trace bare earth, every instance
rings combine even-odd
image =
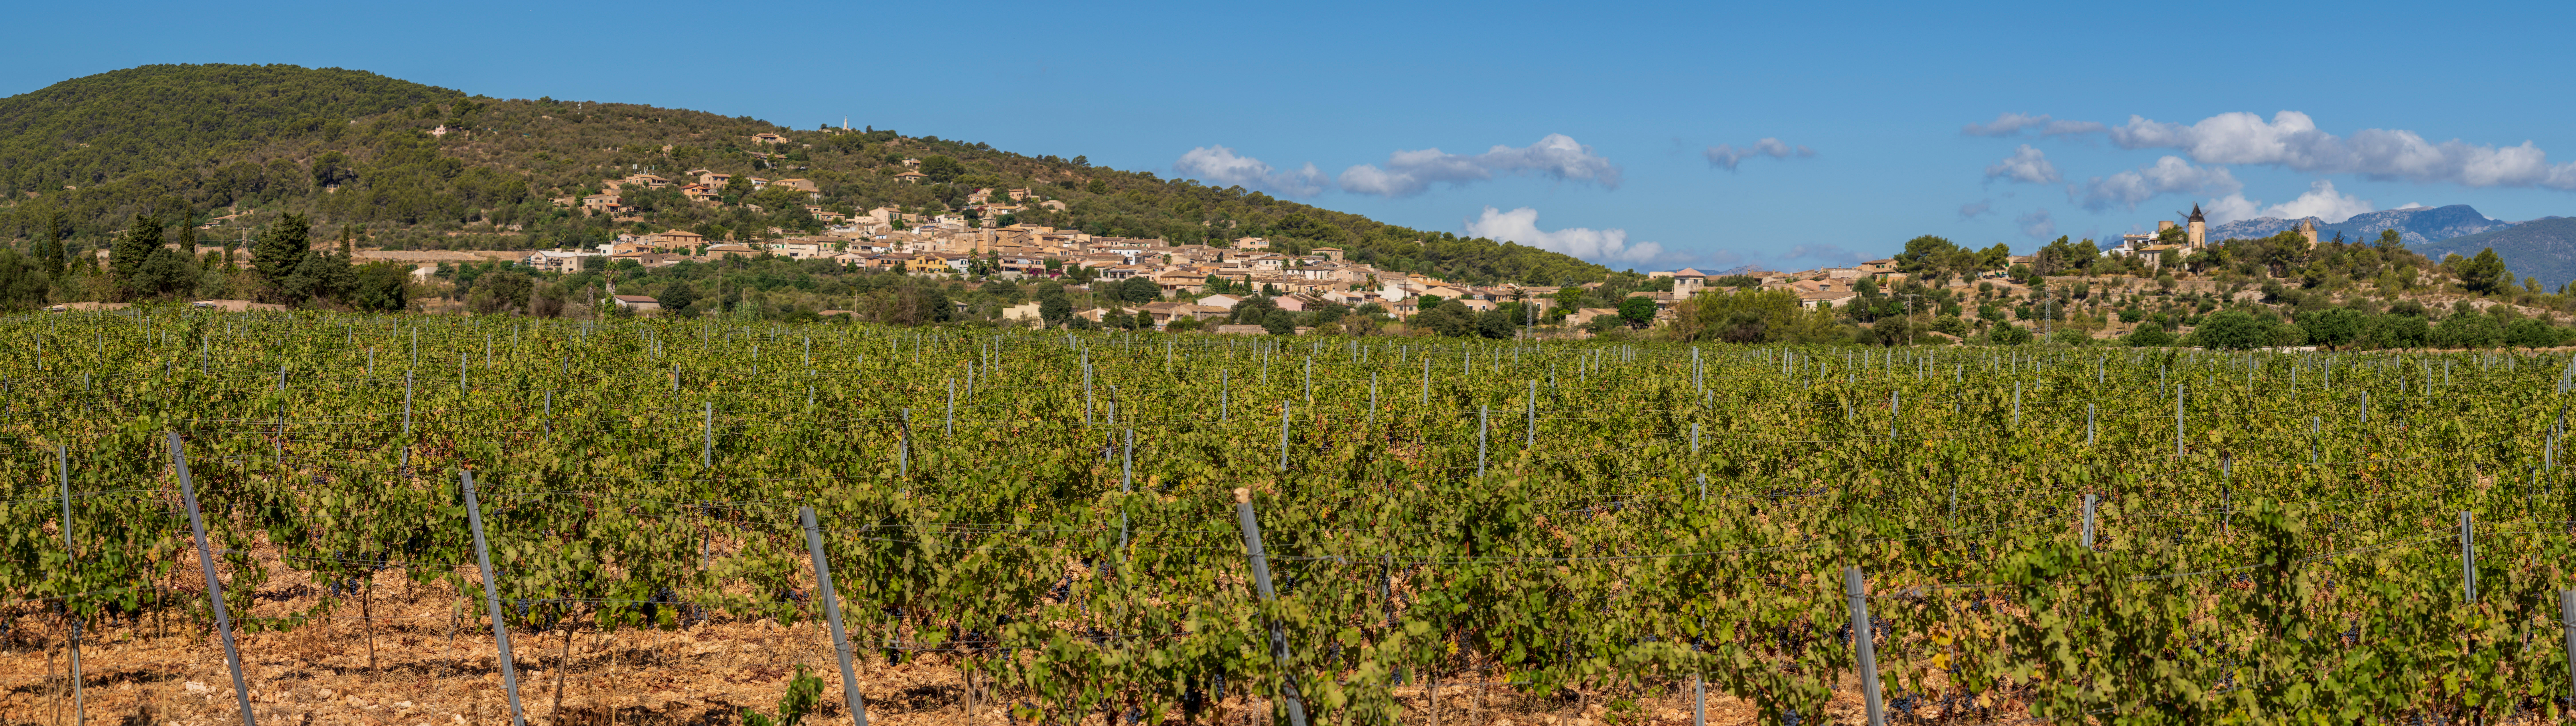
[[[391,571],[377,575],[364,617],[354,597],[325,618],[286,632],[240,633],[238,642],[257,720],[262,724],[505,725],[511,722],[490,631],[475,614],[484,606],[443,585],[415,585]],[[827,633],[821,624],[716,620],[671,631],[571,629],[568,662],[565,630],[512,632],[521,701],[530,724],[736,724],[744,707],[773,712],[797,664],[809,666],[824,681],[823,710],[807,724],[847,722]],[[201,625],[147,616],[138,622],[95,623],[82,635],[83,711],[90,724],[200,726],[241,722],[220,642]],[[1691,720],[1687,684],[1670,684],[1631,713],[1611,714],[1599,692],[1582,698],[1518,696],[1497,685],[1476,684],[1476,674],[1457,674],[1439,688],[1438,714],[1428,712],[1421,686],[1399,689],[1408,724],[1459,726],[1686,726]],[[38,602],[9,606],[0,651],[0,724],[74,725],[63,622]],[[1008,709],[1014,698],[979,686],[972,715],[965,713],[961,673],[932,655],[907,665],[861,662],[859,680],[871,726],[1018,726]],[[260,547],[272,578],[240,620],[254,622],[312,608],[322,596],[315,582],[281,568],[272,548]],[[1211,726],[1259,726],[1271,710],[1267,700],[1227,699],[1196,719]],[[1712,693],[1707,708],[1711,724],[1752,724],[1757,714],[1751,705]],[[202,575],[186,566],[162,583],[163,597],[203,600]],[[1827,718],[1806,723],[1861,723],[1855,682],[1845,684]],[[1110,726],[1099,713],[1082,720]]]

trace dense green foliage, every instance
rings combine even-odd
[[[290,65],[207,65],[147,65],[75,79],[0,100],[0,191],[12,198],[108,183],[141,173],[157,179],[125,188],[140,189],[199,181],[231,161],[290,149],[273,148],[306,138],[336,136],[336,128],[356,119],[463,98],[459,92],[338,68],[308,69]],[[99,216],[114,217],[148,210],[163,199],[132,200]],[[92,218],[88,223],[121,222]]]
[[[1148,724],[1203,703],[1218,684],[1267,696],[1292,677],[1319,724],[1394,720],[1396,677],[1486,680],[1529,693],[1639,693],[1696,675],[1761,709],[1764,723],[1820,718],[1855,666],[1842,573],[1865,573],[1881,680],[1898,717],[2076,720],[2115,711],[2124,723],[2278,722],[2323,713],[2343,722],[2556,720],[2570,686],[2558,621],[2576,499],[2551,453],[2569,374],[2564,360],[2531,356],[1839,349],[1335,339],[1294,340],[767,324],[141,312],[0,318],[8,491],[0,506],[7,539],[0,592],[22,612],[60,606],[105,625],[204,612],[161,579],[194,560],[164,437],[180,433],[242,628],[291,629],[347,603],[342,590],[300,613],[260,594],[285,568],[327,584],[385,569],[479,594],[459,475],[473,472],[511,627],[679,628],[705,618],[799,621],[817,616],[797,508],[815,508],[852,632],[874,662],[933,658],[986,674],[1022,719],[1054,724],[1132,709]],[[1249,498],[1280,594],[1269,602],[1249,584],[1235,499]],[[68,467],[76,567],[60,553],[57,467]],[[2455,521],[2473,519],[2474,568],[2464,573]],[[792,695],[781,711],[836,696],[829,684]]]
[[[1288,253],[1333,246],[1382,269],[1426,273],[1473,284],[1508,281],[1548,284],[1601,280],[1609,270],[1564,255],[1509,243],[1404,228],[1247,191],[1094,166],[1084,158],[1012,154],[981,144],[876,130],[792,129],[753,119],[629,104],[486,98],[351,71],[213,65],[143,67],[72,80],[0,101],[0,235],[33,249],[67,240],[66,253],[101,249],[140,214],[187,226],[214,224],[210,238],[255,236],[290,213],[306,214],[317,237],[335,237],[348,229],[371,246],[405,249],[539,249],[600,243],[620,234],[690,228],[716,239],[754,239],[821,231],[806,203],[848,214],[886,205],[917,213],[967,212],[973,190],[1024,188],[1065,205],[1063,212],[1031,203],[1010,214],[1014,221],[1114,235],[1222,245],[1240,236],[1266,236]],[[685,184],[683,172],[699,168],[735,175],[722,204],[686,201],[675,187],[621,189],[627,217],[586,216],[551,202],[600,192],[604,182],[647,170]],[[821,191],[819,202],[782,186],[751,192],[751,177],[811,179]],[[920,159],[935,181],[920,185],[895,178],[905,158]],[[755,143],[762,132],[784,135],[786,144]]]

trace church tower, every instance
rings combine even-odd
[[[2201,209],[2195,204],[2187,220],[2186,243],[2191,248],[2204,248],[2206,244],[2206,222]]]

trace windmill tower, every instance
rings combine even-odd
[[[2204,216],[2199,206],[2195,204],[2187,219],[2186,234],[2186,245],[2195,250],[2205,249],[2206,244],[2206,224]]]
[[[2302,218],[2294,228],[2306,241],[2308,247],[2313,248],[2319,244],[2319,234],[2314,222],[2314,218]]]

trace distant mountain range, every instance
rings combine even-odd
[[[2537,278],[2545,290],[2554,290],[2576,278],[2576,218],[2560,217],[2546,217],[2497,229],[2445,239],[2425,245],[2409,245],[2413,249],[2437,260],[2447,254],[2474,255],[2485,248],[2493,248],[2517,278],[2528,276]]]
[[[2489,218],[2467,205],[2451,205],[2439,207],[2418,207],[2368,212],[2331,225],[2318,220],[2320,238],[2330,240],[2340,233],[2346,241],[2364,242],[2376,240],[2383,230],[2396,229],[2409,247],[2419,249],[2432,242],[2508,228],[2516,224]],[[2235,238],[2248,239],[2266,237],[2294,228],[2299,219],[2261,217],[2212,226],[2207,236],[2213,241]]]
[[[2466,204],[2437,207],[2417,207],[2364,213],[2331,225],[2318,220],[2320,238],[2333,239],[2339,234],[2348,242],[2376,241],[2382,230],[2396,229],[2409,248],[2438,260],[2448,254],[2471,256],[2492,247],[2517,277],[2535,277],[2551,291],[2576,278],[2576,218],[2550,217],[2516,223],[2489,218]],[[2299,220],[2264,217],[2212,226],[2207,237],[2212,240],[2265,237],[2293,228]]]

